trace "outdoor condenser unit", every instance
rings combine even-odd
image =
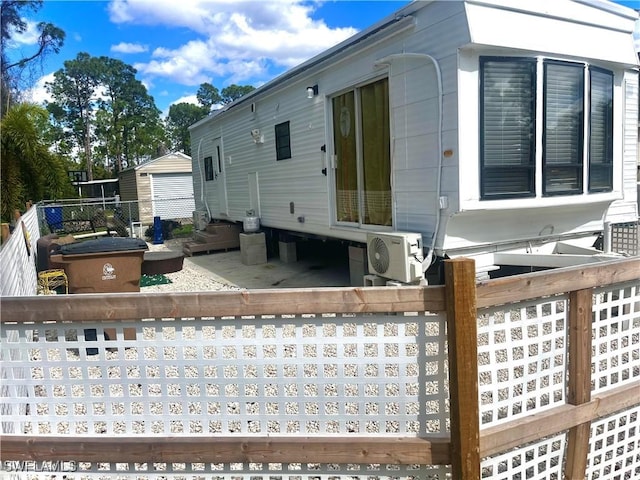
[[[419,280],[422,276],[421,262],[422,258],[422,236],[418,233],[392,232],[367,233],[367,252],[369,271],[385,278],[399,281],[405,283],[409,283]]]

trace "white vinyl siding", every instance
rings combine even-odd
[[[617,160],[621,154],[623,160],[622,169],[619,175],[622,180],[622,198],[613,202],[608,210],[606,217],[606,222],[617,223],[636,222],[639,216],[638,207],[638,181],[637,177],[638,161],[638,138],[639,76],[637,71],[630,70],[625,72],[620,86],[614,85],[614,113],[621,110],[623,121],[623,141],[621,146],[614,145],[614,156]],[[618,170],[614,161],[614,189],[618,176]],[[618,90],[624,93],[623,101],[621,95],[617,95]],[[614,120],[614,132],[616,124]]]

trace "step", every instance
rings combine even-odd
[[[204,233],[218,235],[224,235],[235,236],[239,235],[242,231],[242,227],[240,224],[220,222],[221,223],[212,223],[208,224],[203,232],[196,232],[199,233]]]
[[[204,231],[196,231],[194,234],[194,240],[190,242],[186,242],[183,246],[183,253],[188,256],[192,256],[194,253],[233,249],[240,247],[240,234],[242,230],[241,225],[230,223],[216,223],[214,224],[209,224]]]
[[[206,252],[208,253],[221,250],[226,250],[239,248],[239,241],[231,239],[223,240],[218,239],[217,241],[206,242],[198,241],[185,242],[183,245],[183,253],[187,256],[191,256],[195,253]]]

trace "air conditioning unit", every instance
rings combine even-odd
[[[422,279],[422,274],[421,262],[423,253],[422,248],[422,236],[418,233],[392,232],[369,232],[367,236],[367,251],[369,271],[387,279],[395,280],[405,283],[409,283]]]
[[[201,211],[197,210],[193,212],[193,219],[194,227],[197,231],[201,231],[205,230],[210,220],[208,213],[205,211]]]

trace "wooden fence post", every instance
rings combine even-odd
[[[591,401],[591,371],[592,337],[592,289],[585,289],[577,291],[572,291],[569,296],[568,367],[568,378],[567,403],[574,405],[580,405]],[[567,441],[567,454],[564,478],[568,480],[585,477],[590,433],[590,421],[569,429]]]
[[[477,316],[475,262],[470,259],[461,258],[445,261],[445,291],[448,337],[451,443],[452,477],[461,480],[480,480],[479,433],[478,359],[477,350]]]
[[[2,223],[1,226],[1,241],[3,242],[7,241],[11,234],[10,233],[10,227],[9,223]]]

